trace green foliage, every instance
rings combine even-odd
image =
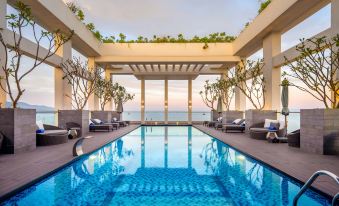
[[[0,34],[0,45],[4,54],[4,58],[0,60],[1,69],[3,74],[0,78],[0,88],[8,95],[12,102],[12,107],[16,108],[19,101],[25,91],[23,87],[22,82],[25,78],[28,75],[49,58],[52,57],[61,46],[71,39],[74,31],[69,31],[69,34],[66,34],[59,29],[52,31],[40,31],[39,33],[31,11],[31,8],[20,1],[15,1],[14,7],[18,13],[16,14],[10,14],[6,16],[9,28],[16,34],[6,37],[6,41],[1,31]],[[32,57],[33,62],[22,65],[22,59],[25,53],[22,49],[23,31],[30,31],[34,36],[33,43],[37,46]],[[47,46],[45,52],[41,52],[40,46],[43,42],[47,42]],[[12,42],[12,44],[8,46],[8,42]],[[21,71],[24,66],[25,71]],[[14,87],[12,86],[14,81]]]
[[[211,83],[207,80],[206,82],[205,80],[204,90],[202,91],[200,91],[200,96],[201,94],[202,99],[206,106],[210,108],[211,110],[215,110],[215,103],[217,100],[219,96],[218,84],[216,82],[212,83]]]
[[[112,96],[115,106],[116,109],[120,101],[123,104],[127,102],[128,101],[133,100],[135,96],[134,94],[131,94],[127,92],[126,88],[121,85],[120,85],[117,83],[115,83],[114,86],[113,91],[114,89],[114,95]]]
[[[337,76],[339,72],[339,34],[338,34],[330,38],[325,36],[317,38],[318,37],[307,39],[302,39],[300,44],[296,46],[296,50],[299,52],[299,56],[294,59],[287,59],[285,56],[285,65],[289,66],[290,72],[283,72],[283,76],[302,82],[304,84],[295,84],[291,81],[289,85],[297,88],[302,91],[307,93],[323,103],[326,108],[337,108],[339,103],[339,82]],[[338,98],[332,98],[332,96],[336,97]]]
[[[267,8],[267,6],[273,1],[271,0],[266,0],[262,2],[261,1],[260,7],[258,11],[258,14],[260,14],[263,10]]]

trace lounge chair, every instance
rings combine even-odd
[[[119,129],[119,125],[120,127],[119,123],[115,123],[103,122],[102,120],[98,119],[91,119],[91,122],[95,124],[93,125],[110,125],[112,126],[112,130],[117,129],[115,130]]]
[[[283,121],[266,119],[265,122],[259,123],[251,126],[250,130],[249,128],[250,136],[251,138],[261,140],[266,140],[267,133],[270,131],[272,131],[276,132],[278,137],[282,137],[285,136],[285,130],[284,123]],[[275,129],[270,128],[270,125],[271,127],[273,123],[275,125]]]
[[[119,125],[119,126],[123,127],[128,126],[127,122],[125,121],[120,121],[116,118],[112,118],[111,124],[112,123],[118,123]]]
[[[55,126],[43,124],[43,128],[40,127],[42,126],[37,126],[36,142],[37,146],[45,146],[61,144],[69,142],[68,141],[68,131],[66,130]]]
[[[76,130],[77,134],[77,137],[81,137],[82,135],[82,131],[81,127],[78,123],[72,122],[67,122],[66,124],[66,128],[68,131],[72,130]]]
[[[106,125],[102,124],[100,125],[90,124],[89,127],[89,131],[92,132],[101,131],[105,131],[109,132],[113,130],[112,127],[112,125]]]
[[[288,134],[287,137],[288,141],[288,145],[292,147],[300,147],[300,130],[295,130],[297,131],[294,131]]]
[[[215,129],[223,129],[223,126],[230,125],[242,125],[242,123],[246,120],[244,119],[236,119],[231,122],[224,123],[220,122],[216,123],[215,125]]]
[[[223,132],[234,131],[242,132],[242,134],[245,130],[245,123],[243,122],[242,124],[238,125],[235,124],[223,125],[222,130]]]

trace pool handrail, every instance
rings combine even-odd
[[[300,190],[294,198],[293,201],[293,206],[297,206],[298,201],[299,199],[302,195],[312,184],[319,176],[327,176],[331,178],[339,185],[339,177],[334,174],[334,173],[324,170],[320,170],[316,172],[307,180],[307,181]],[[335,206],[336,201],[339,197],[339,193],[338,193],[333,197],[332,202],[332,206]]]

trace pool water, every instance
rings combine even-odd
[[[292,205],[293,199],[301,186],[290,178],[267,166],[247,156],[223,143],[192,127],[176,126],[165,127],[158,126],[156,127],[140,127],[127,135],[103,147],[91,154],[84,156],[77,161],[6,201],[2,205],[80,205],[164,205],[173,206],[214,205]],[[331,205],[326,197],[309,190],[299,199],[299,205]]]

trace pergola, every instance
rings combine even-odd
[[[295,59],[298,55],[295,46],[281,53],[281,35],[295,26],[331,2],[331,28],[321,32],[315,36],[326,36],[330,37],[334,34],[339,33],[339,0],[275,0],[261,13],[253,21],[232,43],[210,43],[208,49],[202,49],[204,44],[197,43],[103,43],[98,41],[86,27],[67,7],[61,0],[22,0],[22,2],[30,6],[37,21],[41,26],[48,30],[59,28],[64,31],[74,30],[75,34],[70,42],[68,42],[52,57],[45,62],[55,68],[55,109],[72,109],[71,102],[66,96],[71,94],[71,88],[64,79],[60,63],[72,57],[72,47],[88,58],[90,66],[99,65],[105,69],[105,75],[108,80],[114,75],[133,75],[140,81],[141,95],[141,122],[145,122],[145,80],[163,80],[165,85],[164,94],[164,109],[165,117],[164,122],[168,124],[168,80],[184,80],[188,82],[188,122],[192,123],[192,82],[197,76],[211,74],[223,76],[232,67],[239,63],[241,59],[245,59],[257,51],[263,48],[265,86],[266,90],[265,99],[266,103],[265,110],[280,110],[280,89],[281,67],[284,62],[284,57]],[[14,4],[15,0],[0,0],[0,28],[6,28],[6,4]],[[245,110],[246,97],[237,89],[235,95],[235,110]],[[23,50],[27,56],[33,56],[37,46],[28,39],[24,39]],[[89,110],[99,110],[99,100],[93,95],[89,102]],[[0,90],[0,102],[6,102],[6,94]],[[3,34],[10,35],[12,31],[5,29]],[[111,103],[105,109],[112,110]],[[45,50],[41,46],[41,51]]]

